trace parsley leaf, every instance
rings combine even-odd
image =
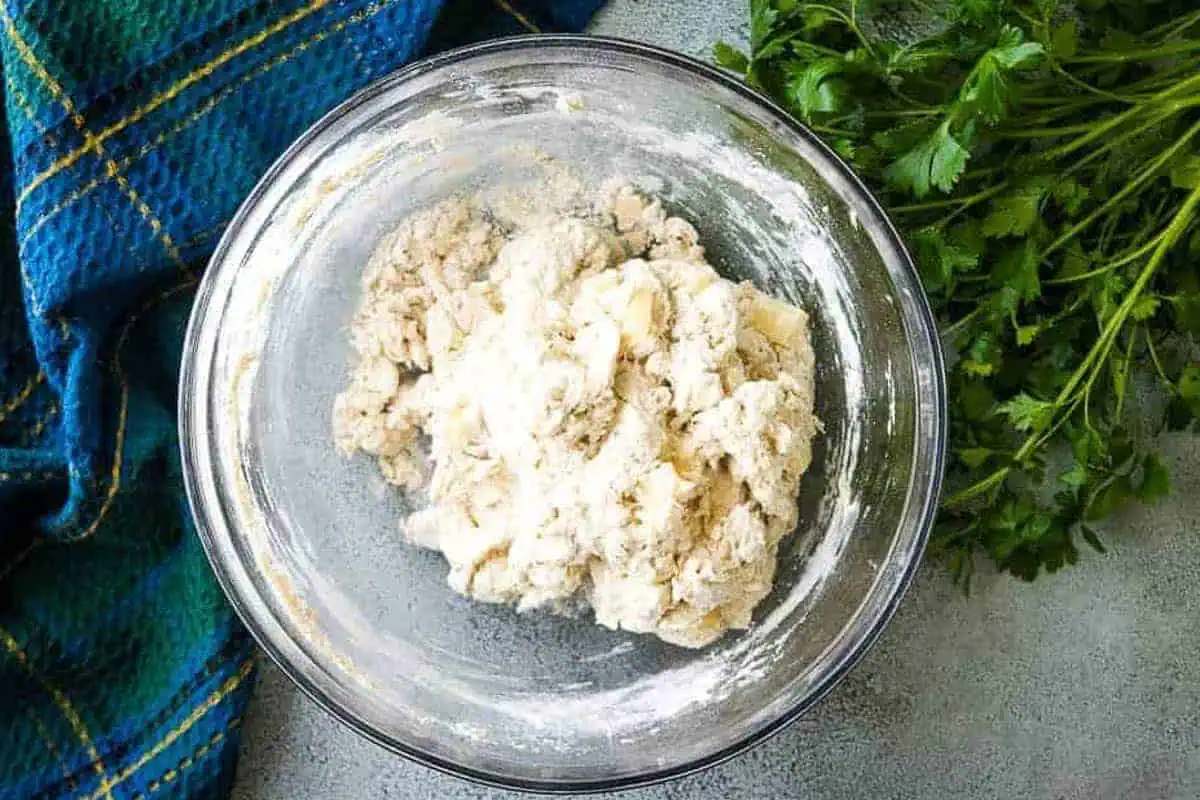
[[[992,238],[1023,235],[1028,232],[1039,215],[1041,202],[1046,193],[1045,187],[1036,184],[1022,187],[997,198],[994,203],[992,212],[983,220],[982,231],[984,235]]]
[[[986,52],[979,60],[965,82],[960,93],[960,101],[963,106],[977,111],[988,121],[994,123],[1003,117],[1012,98],[1012,86],[1008,73],[1033,66],[1044,52],[1043,46],[1036,42],[1025,42],[1023,32],[1014,26],[1008,25],[1002,28],[995,46]]]
[[[992,280],[1002,292],[1007,289],[1019,300],[1027,301],[1036,300],[1041,294],[1041,287],[1039,275],[1039,254],[1033,241],[1027,239],[1019,245],[1004,252],[997,261]],[[1006,307],[1007,312],[1015,309]]]
[[[1053,421],[1055,406],[1053,402],[1039,400],[1022,393],[1011,400],[999,406],[998,411],[1008,417],[1015,429],[1022,431],[1042,431]]]
[[[1166,468],[1155,454],[1147,454],[1143,463],[1143,476],[1138,491],[1140,499],[1144,502],[1154,502],[1170,493],[1170,476]]]
[[[835,78],[843,70],[844,62],[830,58],[823,58],[807,65],[792,78],[787,87],[787,97],[790,102],[790,106],[804,121],[812,121],[814,115],[831,113],[841,109],[844,99],[844,86]]]
[[[1154,317],[1158,310],[1160,303],[1159,298],[1151,295],[1145,295],[1136,300],[1131,309],[1130,315],[1133,320],[1143,322]]]
[[[782,46],[778,39],[773,42],[769,40],[778,17],[778,12],[772,5],[771,0],[750,0],[750,44],[752,53],[755,58],[767,58],[778,53]]]
[[[1188,155],[1171,169],[1169,176],[1173,186],[1184,189],[1193,189],[1200,185],[1200,155]]]
[[[1173,315],[1180,330],[1200,337],[1200,292],[1185,292],[1169,298]]]
[[[951,135],[949,119],[937,127],[934,133],[897,160],[886,170],[885,177],[890,185],[898,189],[909,189],[918,199],[927,196],[932,186],[944,192],[951,192],[965,168],[970,153]]]
[[[1192,364],[1184,368],[1181,376],[1177,382],[1177,385],[1180,396],[1189,401],[1200,401],[1200,365]]]
[[[977,254],[965,246],[948,241],[946,236],[937,228],[928,227],[913,233],[909,240],[914,246],[918,265],[926,286],[941,288],[953,281],[956,275],[973,271],[980,261]]]
[[[718,65],[742,74],[746,72],[749,67],[749,58],[739,50],[726,42],[720,41],[714,45],[713,56]]]

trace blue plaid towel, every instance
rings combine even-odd
[[[222,227],[268,164],[309,125],[350,93],[422,53],[494,34],[582,28],[601,0],[4,0],[0,5],[0,51],[5,95],[0,178],[0,798],[57,797],[124,798],[223,796],[229,787],[242,714],[254,669],[253,645],[223,602],[198,543],[181,489],[174,416],[181,339],[193,288]]]

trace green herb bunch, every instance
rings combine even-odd
[[[750,0],[750,54],[719,42],[714,54],[720,64],[740,73],[820,134],[879,193],[914,255],[949,350],[950,446],[947,489],[931,547],[968,583],[978,553],[1025,580],[1077,561],[1079,540],[1104,551],[1090,524],[1131,500],[1154,501],[1169,492],[1168,472],[1149,446],[1156,432],[1193,427],[1200,409],[1200,367],[1195,356],[1200,319],[1200,13],[1195,0],[914,0],[907,2]],[[1135,391],[1152,380],[1162,391]]]

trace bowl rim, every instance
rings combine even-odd
[[[365,86],[318,119],[275,160],[240,205],[221,236],[198,289],[185,336],[178,405],[178,425],[185,490],[202,546],[225,596],[258,645],[300,690],[336,719],[371,742],[437,771],[494,788],[553,794],[605,792],[649,786],[693,774],[726,762],[776,735],[823,699],[873,646],[911,584],[922,559],[939,504],[944,467],[948,418],[944,357],[936,323],[911,255],[893,222],[873,193],[837,153],[783,108],[729,73],[685,54],[624,38],[583,34],[528,34],[487,40],[417,60]],[[634,775],[602,779],[528,779],[507,777],[430,753],[386,735],[348,709],[295,665],[284,650],[300,651],[280,625],[268,625],[250,609],[253,599],[242,596],[244,584],[230,569],[249,575],[243,564],[230,561],[217,540],[218,534],[231,541],[234,534],[220,510],[204,503],[205,481],[211,477],[211,449],[194,445],[208,432],[192,424],[196,406],[208,404],[209,398],[190,391],[196,371],[209,371],[197,363],[205,313],[213,298],[217,272],[254,209],[285,168],[326,129],[372,99],[416,77],[481,56],[517,49],[572,48],[613,52],[656,61],[718,85],[768,113],[790,133],[802,139],[843,178],[860,203],[877,217],[884,239],[898,265],[911,276],[916,312],[914,336],[924,336],[932,359],[933,397],[925,399],[935,412],[928,445],[932,470],[923,498],[908,497],[922,506],[913,516],[917,527],[899,577],[857,641],[851,641],[807,695],[758,729],[714,753],[679,764]]]

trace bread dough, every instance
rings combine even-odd
[[[819,425],[813,413],[813,361],[805,312],[753,288],[722,279],[706,262],[694,228],[628,186],[608,191],[598,214],[543,219],[506,235],[469,199],[453,198],[410,217],[380,244],[364,275],[364,298],[350,331],[356,357],[349,386],[336,400],[333,414],[335,439],[345,451],[375,455],[385,478],[396,485],[426,489],[431,502],[401,524],[408,540],[444,553],[453,590],[477,600],[560,611],[583,599],[605,627],[655,635],[672,644],[698,648],[750,623],[752,611],[772,588],[779,542],[797,526],[797,491]]]

